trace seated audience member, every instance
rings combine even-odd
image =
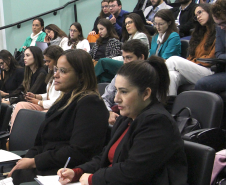
[[[26,48],[30,46],[34,46],[36,45],[36,41],[40,42],[44,42],[45,36],[46,38],[46,33],[44,31],[44,22],[42,18],[35,18],[33,21],[32,27],[32,31],[31,36],[27,37],[27,38],[24,43],[22,47],[19,50],[20,52],[25,50]]]
[[[214,21],[217,26],[216,29],[216,37],[215,52],[215,56],[220,59],[226,59],[226,49],[225,51],[226,45],[226,2],[223,0],[218,0],[212,5],[211,6]],[[220,72],[222,73],[218,73],[208,76],[202,78],[196,83],[195,88],[197,90],[203,90],[218,93],[225,91],[226,91],[226,72]]]
[[[20,86],[24,78],[24,68],[21,67],[9,51],[5,50],[1,50],[0,53],[0,57],[1,75],[1,87],[0,89],[1,97],[4,97],[8,95],[15,90]]]
[[[116,33],[114,28],[110,21],[106,19],[100,19],[97,26],[99,30],[100,38],[97,39],[97,41],[90,51],[89,53],[94,60],[97,61],[101,58],[112,58],[116,56],[120,56],[121,54],[121,44]]]
[[[46,36],[45,41],[46,42],[50,45],[57,45],[61,47],[61,48],[65,48],[66,45],[67,47],[68,39],[66,33],[59,28],[59,27],[54,24],[51,24],[45,27]]]
[[[166,9],[158,11],[155,15],[154,20],[155,20],[154,25],[157,31],[157,32],[152,38],[150,53],[150,57],[152,55],[156,55],[162,57],[163,59],[167,59],[172,56],[177,55],[175,56],[180,56],[181,52],[181,43],[177,28],[175,24],[174,18],[172,12],[169,10]]]
[[[180,85],[185,84],[194,84],[200,79],[205,76],[213,74],[210,68],[210,64],[202,62],[197,60],[197,58],[215,58],[215,44],[216,36],[215,26],[210,9],[210,4],[200,4],[196,7],[195,12],[194,21],[195,19],[194,25],[195,27],[190,40],[189,47],[189,58],[185,59],[181,57],[173,56],[166,60],[166,64],[169,70],[170,80],[169,95],[177,95],[177,90]]]
[[[147,59],[148,55],[148,49],[146,45],[144,43],[137,39],[134,39],[124,43],[122,47],[122,55],[124,60],[124,64],[132,61],[139,60],[143,60]],[[113,113],[112,107],[116,107],[114,106],[118,104],[114,101],[115,96],[117,92],[115,85],[116,75],[112,80],[110,84],[105,88],[105,92],[102,96],[102,97],[109,112],[109,123],[113,125],[115,123],[116,119],[116,118],[120,115],[114,112]]]
[[[2,103],[10,104],[14,104],[21,101],[25,101],[25,95],[27,92],[31,92],[35,94],[44,93],[46,92],[46,85],[45,81],[46,75],[46,71],[43,67],[43,55],[41,49],[36,46],[29,46],[31,47],[27,47],[24,53],[24,61],[25,65],[24,78],[22,83],[17,89],[10,93],[4,97],[10,100],[8,102],[6,99],[2,99]]]
[[[46,77],[45,81],[47,85],[46,90],[47,93],[43,94],[35,94],[31,92],[28,92],[24,98],[28,101],[26,102],[21,102],[17,103],[15,108],[11,117],[11,129],[12,129],[16,116],[20,109],[27,109],[41,111],[47,111],[61,94],[61,92],[55,90],[55,84],[54,86],[55,81],[53,76],[54,74],[54,67],[57,66],[57,61],[63,52],[62,48],[58,46],[54,45],[52,45],[45,49],[43,53],[46,64],[48,67],[48,74]]]
[[[190,30],[194,28],[193,21],[194,10],[197,5],[196,3],[195,3],[191,0],[179,0],[179,2],[181,5],[182,6],[172,8],[171,11],[173,12],[175,20],[175,24],[176,23],[179,30],[179,33],[180,37],[190,36]]]
[[[124,24],[126,26],[122,28],[122,40],[124,41],[128,41],[134,39],[138,39],[140,40],[150,48],[149,42],[150,44],[151,42],[151,38],[149,35],[149,34],[145,28],[143,22],[141,18],[138,14],[134,13],[131,13],[125,16]]]
[[[176,124],[172,117],[162,104],[165,102],[169,85],[169,77],[167,69],[163,59],[153,55],[148,61],[133,61],[122,66],[117,73],[115,84],[117,91],[115,99],[119,106],[121,116],[117,120],[112,130],[112,138],[100,154],[92,158],[92,160],[84,164],[76,166],[73,170],[69,169],[64,170],[63,168],[58,171],[59,180],[62,184],[66,184],[71,181],[80,181],[82,185],[92,185],[121,184],[136,185],[141,184],[146,185],[150,184],[155,185],[164,185],[168,184],[177,185],[185,185],[187,181],[187,165],[183,142]],[[158,99],[162,100],[159,103]]]
[[[72,24],[71,25],[69,30],[70,32],[68,36],[69,39],[66,45],[65,44],[63,48],[64,50],[71,49],[82,49],[88,52],[90,51],[90,45],[88,41],[88,40],[83,37],[83,33],[81,24],[77,22],[76,22]]]
[[[109,5],[109,0],[102,0],[101,5],[101,10],[100,14],[96,19],[94,23],[93,29],[92,30],[89,34],[87,38],[88,41],[91,42],[96,42],[96,39],[100,38],[99,37],[99,31],[97,27],[97,25],[100,19],[104,18],[109,19],[110,14]]]
[[[109,19],[114,26],[115,29],[119,37],[121,37],[122,32],[122,28],[124,19],[124,14],[130,13],[124,10],[122,10],[122,5],[121,0],[109,0],[109,8],[111,15],[110,14]]]
[[[151,4],[151,6],[148,6],[144,11],[144,16],[146,19],[147,24],[152,25],[154,25],[154,18],[156,13],[160,10],[164,9],[168,9],[172,8],[172,7],[166,4],[164,0],[150,0]]]
[[[81,49],[75,50],[66,50],[58,60],[56,73],[54,75],[55,80],[54,84],[57,91],[62,91],[62,95],[57,100],[47,113],[46,118],[41,125],[36,138],[34,146],[26,153],[25,157],[18,161],[14,168],[10,172],[9,176],[12,176],[14,185],[18,185],[23,182],[33,181],[36,175],[51,175],[56,174],[58,169],[65,165],[65,160],[66,162],[69,156],[71,159],[68,165],[69,168],[82,164],[90,160],[94,156],[100,153],[105,142],[105,138],[108,127],[107,118],[108,120],[108,113],[106,108],[102,99],[97,91],[97,86],[92,59],[88,53]]]
[[[140,10],[144,11],[146,7],[151,6],[151,2],[148,0],[138,0],[138,1],[133,11],[135,12],[136,11]]]

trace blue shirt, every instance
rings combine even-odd
[[[116,23],[114,25],[116,31],[119,37],[121,36],[122,32],[122,27],[124,19],[124,14],[130,13],[128,11],[122,10],[121,11],[117,18],[116,19]],[[110,19],[114,16],[110,15],[109,18]]]

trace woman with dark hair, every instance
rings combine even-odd
[[[1,97],[4,97],[8,95],[20,86],[23,80],[24,76],[24,68],[20,67],[17,62],[10,52],[6,50],[1,50],[0,53],[0,57],[1,75],[1,87],[0,94],[1,92]]]
[[[56,174],[58,169],[63,166],[64,166],[69,156],[71,159],[68,165],[70,168],[84,163],[90,160],[94,156],[101,152],[105,142],[106,133],[108,128],[108,112],[104,103],[97,90],[97,86],[92,59],[88,53],[80,49],[64,51],[60,58],[58,59],[57,66],[54,71],[55,85],[55,89],[62,92],[61,96],[56,101],[46,114],[46,118],[40,127],[33,147],[29,149],[25,157],[18,161],[16,165],[8,175],[13,177],[13,184],[18,185],[23,182],[33,181],[36,175],[51,175]]]
[[[135,185],[142,184],[163,185],[167,184],[176,185],[185,185],[187,180],[187,173],[186,158],[181,137],[175,121],[163,105],[166,99],[169,85],[169,77],[167,68],[162,58],[155,56],[151,56],[147,61],[134,61],[124,64],[119,70],[116,77],[115,86],[117,90],[115,97],[115,101],[118,105],[120,111],[120,115],[117,119],[112,129],[111,135],[111,139],[100,154],[96,156],[90,161],[84,164],[75,167],[73,170],[69,169],[64,170],[63,168],[57,172],[60,177],[59,181],[63,184],[73,181],[80,181],[82,185],[91,185],[122,184]]]
[[[27,47],[24,53],[24,58],[25,68],[23,81],[21,85],[15,90],[5,97],[5,98],[9,98],[9,101],[5,100],[7,99],[2,99],[2,102],[5,103],[10,104],[14,104],[20,101],[25,101],[25,96],[27,92],[38,93],[44,93],[46,92],[45,88],[46,88],[45,78],[47,73],[46,74],[46,70],[43,67],[43,55],[41,49],[35,46],[29,46],[31,47]]]
[[[191,37],[189,44],[189,55],[187,59],[184,59],[180,57],[173,56],[166,60],[166,64],[168,68],[170,76],[170,82],[171,80],[169,91],[169,95],[177,95],[177,90],[180,85],[185,84],[194,84],[203,77],[213,74],[210,68],[210,64],[202,62],[197,60],[199,58],[215,58],[215,47],[216,35],[215,26],[210,9],[210,5],[205,3],[206,4],[200,4],[196,8],[194,12],[194,30]]]
[[[57,45],[61,47],[62,48],[63,48],[67,45],[68,39],[66,33],[60,29],[57,25],[53,24],[51,24],[47,26],[46,25],[45,30],[46,34],[45,41],[46,42],[50,45]]]
[[[157,33],[153,36],[151,44],[150,55],[156,55],[162,57],[163,59],[167,59],[172,56],[180,56],[181,52],[181,45],[180,36],[179,36],[177,27],[175,23],[174,17],[172,11],[168,9],[162,9],[155,14],[154,19],[154,23],[153,23],[156,29]]]
[[[101,38],[98,38],[95,44],[89,53],[94,60],[97,61],[101,58],[112,58],[116,56],[120,56],[121,54],[121,45],[117,34],[114,28],[114,27],[110,21],[106,19],[100,19],[97,26],[99,31],[100,37]]]
[[[141,18],[138,14],[134,13],[129,13],[131,14],[126,15],[124,21],[124,25],[126,25],[122,27],[122,40],[124,41],[128,41],[134,39],[138,39],[140,40],[150,48],[151,40],[151,38],[145,27],[143,22]]]
[[[54,75],[54,66],[57,66],[57,61],[63,52],[63,49],[60,47],[55,45],[51,45],[53,46],[50,46],[46,49],[43,51],[46,66],[48,66],[48,73],[46,77],[45,81],[47,85],[46,88],[46,92],[48,93],[42,94],[35,94],[31,92],[27,93],[25,98],[28,102],[21,102],[17,103],[15,108],[11,117],[11,129],[12,129],[16,116],[20,109],[27,109],[40,111],[44,111],[46,112],[53,104],[60,95],[61,93],[60,91],[56,91],[55,88],[54,82],[55,82],[53,75]]]
[[[88,52],[90,51],[90,45],[88,41],[88,40],[83,37],[83,33],[81,24],[77,22],[76,22],[72,24],[71,25],[69,31],[70,31],[68,36],[69,40],[67,44],[63,49],[65,50],[72,49],[82,49]]]
[[[90,35],[91,36],[95,36],[96,39],[100,38],[99,37],[98,32],[99,34],[99,31],[97,27],[97,25],[100,19],[104,18],[109,19],[110,14],[109,7],[109,0],[102,0],[101,3],[101,11],[99,15],[96,19],[94,23],[93,29],[92,30],[89,34],[87,39],[89,40]],[[92,42],[94,42],[93,39]]]
[[[22,47],[19,50],[20,52],[25,50],[26,48],[30,46],[34,46],[36,45],[36,41],[40,42],[44,42],[45,36],[46,38],[46,33],[44,31],[44,22],[42,18],[35,18],[33,21],[32,27],[32,31],[31,36],[27,37],[27,38],[24,43]]]

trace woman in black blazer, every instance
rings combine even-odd
[[[101,153],[93,158],[91,161],[79,166],[72,170],[68,169],[63,172],[61,168],[58,172],[61,184],[65,184],[71,181],[76,181],[80,179],[81,185],[117,185],[185,185],[187,180],[187,165],[182,140],[178,129],[172,117],[158,100],[165,101],[169,85],[169,78],[168,71],[163,59],[156,56],[152,56],[146,61],[136,61],[125,64],[119,70],[117,75],[115,84],[117,91],[114,102],[118,103],[118,107],[121,115],[117,120],[113,127],[111,140]]]
[[[15,185],[19,184],[23,182],[33,181],[36,175],[54,175],[61,166],[62,168],[69,157],[72,157],[68,165],[70,168],[84,163],[90,160],[94,156],[101,152],[102,149],[105,142],[105,136],[107,131],[109,114],[102,99],[97,91],[97,85],[92,60],[89,54],[83,50],[66,50],[58,60],[57,67],[54,74],[55,82],[55,89],[63,92],[61,96],[60,96],[46,114],[46,118],[42,124],[37,135],[34,147],[29,150],[24,158],[18,161],[16,165],[11,172],[13,179]]]

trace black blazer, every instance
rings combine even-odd
[[[180,37],[183,37],[191,35],[190,32],[190,30],[194,28],[193,21],[195,7],[196,9],[197,5],[197,4],[193,2],[191,2],[188,7],[184,10],[181,11],[180,17],[179,19],[180,25],[178,26],[179,30]],[[178,15],[180,11],[179,7],[175,7],[171,9],[174,15],[175,20],[176,20]]]
[[[160,103],[156,103],[149,105],[133,122],[131,119],[124,117],[119,117],[114,126],[112,132],[112,137],[109,143],[105,148],[100,155],[95,157],[89,162],[79,166],[85,173],[93,173],[92,182],[93,185],[136,185],[140,184],[145,185],[185,185],[187,180],[187,165],[182,140],[177,127],[173,119]],[[117,140],[128,126],[128,122],[132,124],[126,134],[116,149],[113,161],[112,167],[109,167],[108,153],[110,148]]]
[[[109,114],[103,101],[103,100],[96,95],[87,95],[80,100],[76,99],[69,105],[66,109],[57,111],[47,118],[45,120],[42,124],[36,137],[35,146],[28,151],[25,157],[31,158],[35,158],[36,169],[39,171],[48,170],[49,172],[44,174],[56,174],[57,170],[65,165],[66,160],[70,157],[72,157],[68,165],[69,168],[83,163],[89,161],[92,157],[101,152],[103,147],[108,126],[108,120]]]

